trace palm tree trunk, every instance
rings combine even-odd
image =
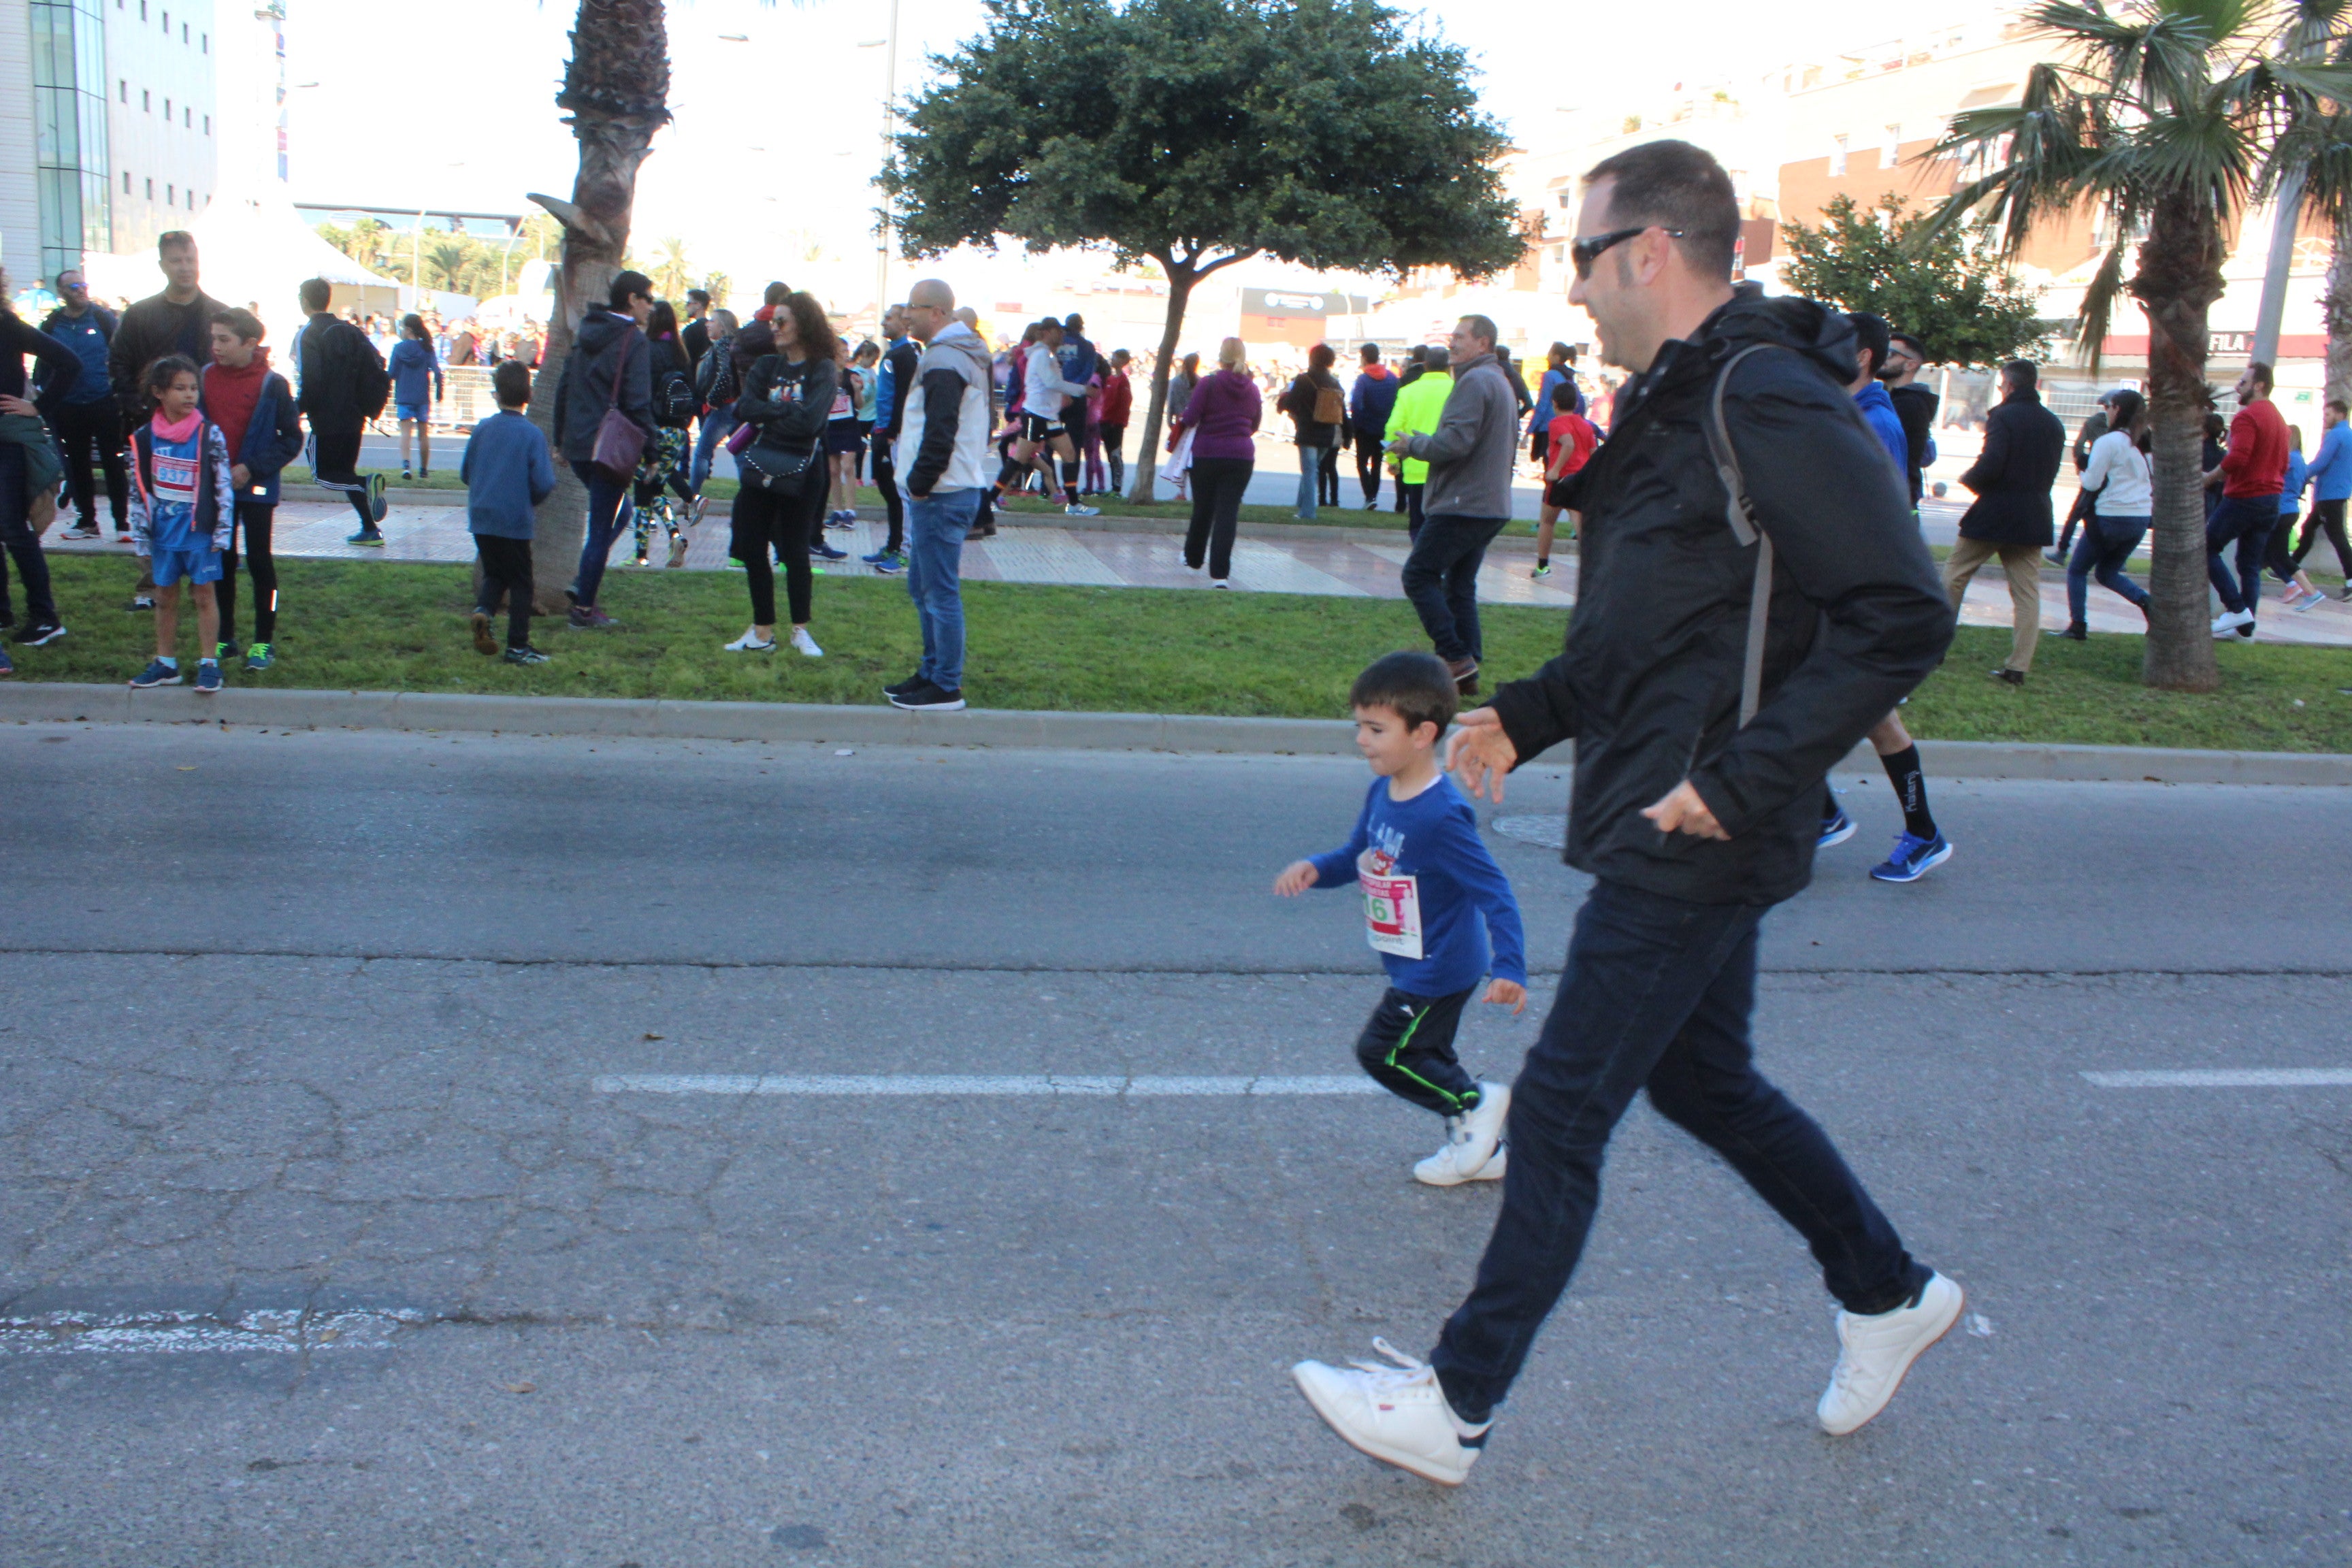
[[[2352,402],[2352,223],[2336,224],[2324,302],[2327,338],[2324,400]]]
[[[2216,690],[2221,680],[2210,631],[2201,455],[2202,428],[2208,405],[2205,374],[2210,305],[2221,295],[2223,243],[2210,209],[2190,194],[2167,197],[2155,210],[2130,289],[2144,307],[2150,328],[2149,384],[2154,498],[2149,621],[2142,674],[2146,684],[2161,689],[2199,692]]]
[[[1193,268],[1164,257],[1159,258],[1169,281],[1170,292],[1159,353],[1152,374],[1145,419],[1129,500],[1146,504],[1155,500],[1160,455],[1160,438],[1167,413],[1167,395],[1184,314],[1196,278]]]
[[[548,325],[541,369],[534,382],[529,415],[554,442],[553,405],[577,324],[586,310],[604,302],[626,249],[633,213],[635,179],[655,132],[671,118],[666,105],[669,74],[664,0],[581,0],[572,40],[574,48],[557,104],[565,110],[580,148],[579,166],[570,201],[534,195],[530,197],[563,224],[562,254],[554,288],[554,319]],[[561,615],[568,607],[564,591],[576,575],[585,526],[586,493],[557,447],[557,488],[536,511],[534,609],[539,615]],[[595,420],[602,409],[584,411],[568,405],[567,421]]]

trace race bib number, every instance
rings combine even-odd
[[[1382,875],[1360,866],[1359,879],[1365,901],[1368,942],[1373,949],[1383,953],[1417,961],[1423,956],[1417,879],[1409,876]]]

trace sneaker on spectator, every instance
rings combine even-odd
[[[180,685],[184,677],[176,665],[167,665],[160,658],[151,661],[149,666],[129,683],[133,689],[143,689],[167,685]]]
[[[200,694],[216,694],[222,688],[223,677],[220,666],[216,659],[205,659],[199,662],[195,681],[195,689]]]
[[[551,662],[551,657],[530,646],[507,649],[503,657],[504,662],[514,665],[530,666]]]
[[[942,689],[933,682],[925,680],[912,689],[892,696],[890,700],[893,705],[903,710],[923,711],[961,711],[967,705],[960,689]]]

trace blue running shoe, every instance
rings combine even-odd
[[[897,553],[887,553],[873,563],[873,568],[876,573],[886,576],[898,574],[905,570],[906,564],[903,555]]]
[[[1854,836],[1857,830],[1857,826],[1841,805],[1833,817],[1822,821],[1817,848],[1823,849],[1843,843]]]
[[[141,689],[182,684],[183,674],[175,665],[166,665],[160,658],[152,661],[141,674],[129,683],[133,688]]]
[[[216,694],[223,687],[223,672],[217,660],[207,659],[200,662],[196,675],[195,689],[199,694]]]
[[[846,559],[848,552],[820,542],[813,544],[810,552],[812,556],[829,561],[838,561]]]
[[[862,563],[871,565],[877,564],[892,557],[893,552],[887,550],[879,550],[864,555],[859,558]]]
[[[1886,882],[1906,883],[1917,880],[1928,871],[1950,858],[1955,847],[1939,831],[1932,839],[1922,839],[1906,832],[1898,837],[1894,849],[1885,862],[1872,868],[1869,874],[1873,879]]]

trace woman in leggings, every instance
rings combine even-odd
[[[1201,380],[1170,430],[1171,447],[1185,430],[1192,429],[1192,513],[1183,552],[1187,565],[1197,571],[1206,563],[1213,588],[1228,588],[1238,510],[1254,468],[1254,436],[1262,422],[1263,398],[1247,371],[1244,346],[1238,337],[1224,339],[1219,350],[1219,370]]]
[[[769,652],[775,647],[776,610],[771,553],[785,566],[792,646],[807,658],[823,657],[808,628],[812,614],[811,543],[821,531],[827,491],[827,463],[821,445],[841,384],[837,341],[818,301],[805,292],[794,292],[776,310],[772,323],[776,352],[759,357],[750,367],[733,413],[756,434],[737,457],[743,485],[733,508],[731,553],[744,566],[751,600],[752,626],[726,647],[730,651]]]

